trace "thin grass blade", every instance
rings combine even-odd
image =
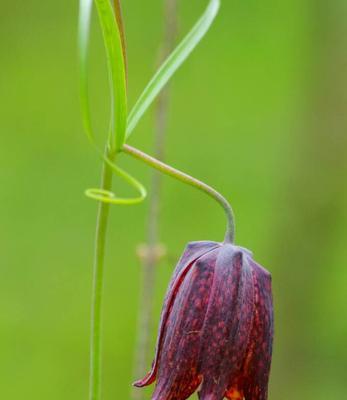
[[[153,101],[177,70],[188,57],[208,31],[218,12],[220,5],[220,0],[210,0],[209,5],[202,16],[192,29],[162,65],[151,80],[139,98],[129,115],[127,127],[126,138],[130,136],[136,126]]]

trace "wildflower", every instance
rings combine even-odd
[[[139,388],[157,381],[152,400],[185,400],[198,389],[199,400],[221,400],[225,397],[230,400],[266,400],[272,350],[273,330],[273,313],[270,274],[253,260],[250,252],[243,248],[231,244],[211,242],[193,242],[188,245],[176,268],[168,289],[162,312],[155,356],[151,371],[141,380],[134,383]]]

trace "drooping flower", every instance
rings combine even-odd
[[[135,382],[135,386],[142,387],[157,381],[152,400],[185,400],[198,389],[199,400],[221,400],[225,397],[230,400],[266,400],[272,352],[273,330],[273,313],[270,274],[253,260],[250,252],[243,248],[231,244],[211,242],[193,242],[188,245],[176,268],[169,286],[162,312],[155,356],[151,370],[142,380]]]

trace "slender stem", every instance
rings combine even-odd
[[[234,214],[231,206],[227,200],[218,192],[213,188],[191,176],[164,163],[145,153],[140,150],[125,144],[122,149],[126,153],[165,174],[175,178],[182,182],[194,187],[206,193],[220,204],[226,213],[227,221],[227,228],[225,238],[225,242],[232,243],[234,242],[235,234]]]
[[[95,249],[93,273],[92,305],[91,312],[91,327],[90,350],[90,391],[89,400],[99,400],[101,392],[101,336],[102,314],[103,281],[104,279],[104,267],[105,249],[109,210],[110,204],[100,201],[98,207],[96,231],[95,244]],[[112,168],[105,162],[103,166],[101,182],[101,189],[111,191],[112,183]],[[115,155],[106,149],[105,153],[108,159],[114,161]]]
[[[137,379],[145,374],[148,363],[151,336],[150,333],[153,320],[153,301],[155,286],[156,272],[160,259],[165,253],[164,247],[160,245],[159,238],[159,220],[162,176],[159,171],[153,169],[151,185],[148,215],[146,244],[140,248],[139,255],[142,266],[142,275],[137,334],[137,342],[134,363],[134,377]],[[155,110],[155,147],[154,152],[156,159],[164,160],[167,117],[169,105],[169,88],[168,86],[161,91],[158,97]],[[166,59],[173,49],[177,31],[177,0],[164,0],[164,33],[161,45],[159,51],[159,65]],[[137,388],[133,387],[132,392],[132,400],[140,400],[144,399],[145,393]]]

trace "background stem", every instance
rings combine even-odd
[[[162,175],[157,171],[153,169],[150,193],[150,201],[148,214],[147,235],[147,242],[139,252],[140,260],[142,264],[142,277],[137,334],[137,342],[134,361],[134,378],[138,379],[144,375],[149,366],[150,334],[153,318],[153,300],[155,287],[156,269],[159,261],[164,251],[160,245],[158,224],[160,208],[161,186]],[[165,150],[165,142],[167,122],[167,116],[169,105],[169,90],[168,86],[160,93],[156,105],[155,120],[155,146],[154,153],[156,158],[163,161]],[[164,35],[159,55],[159,65],[170,53],[174,46],[177,33],[177,0],[164,0]],[[133,388],[131,397],[135,400],[142,400],[144,397],[144,391]]]
[[[90,400],[99,400],[101,392],[101,336],[102,314],[102,306],[103,286],[105,249],[109,210],[110,204],[103,202],[99,202],[98,208],[96,230],[93,275],[92,302],[91,315],[90,362]],[[101,182],[101,189],[106,190],[111,190],[112,184],[112,170],[108,164],[104,162],[103,166]],[[105,153],[106,157],[112,161],[115,159],[115,155],[106,150]]]

